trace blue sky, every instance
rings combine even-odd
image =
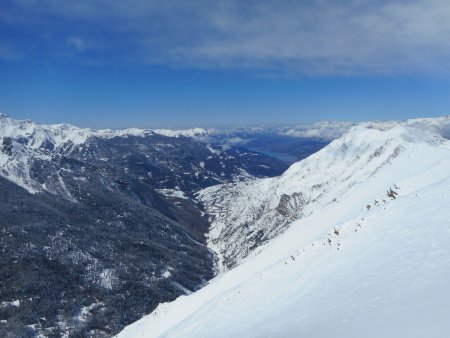
[[[315,1],[236,1],[176,0],[158,1],[130,0],[115,1],[97,0],[62,1],[40,0],[1,0],[0,5],[0,110],[18,118],[29,118],[42,123],[66,122],[88,127],[169,126],[310,122],[321,120],[403,119],[412,117],[445,115],[450,113],[450,2],[441,0],[381,1],[352,0],[334,1],[321,0]]]

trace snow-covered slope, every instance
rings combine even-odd
[[[216,252],[218,259],[217,269],[220,271],[232,267],[260,245],[279,234],[293,221],[309,216],[332,204],[339,204],[342,197],[366,186],[367,182],[378,181],[377,185],[368,192],[374,198],[391,189],[398,190],[393,184],[405,175],[418,172],[428,167],[433,159],[433,152],[423,151],[428,148],[435,149],[447,142],[440,136],[416,129],[398,126],[385,131],[357,126],[322,150],[306,159],[291,166],[282,176],[278,177],[207,188],[199,193],[199,198],[204,204],[212,220],[208,243],[211,249]]]
[[[260,180],[247,184],[232,186],[221,194],[216,190],[202,193],[203,198],[222,199],[210,237],[223,240],[214,243],[224,256],[239,251],[239,245],[247,245],[245,239],[255,230],[271,231],[269,224],[278,232],[279,208],[283,194],[291,197],[282,202],[281,214],[288,219],[283,233],[267,242],[244,259],[242,255],[234,255],[241,264],[210,281],[209,285],[189,296],[181,297],[174,302],[160,305],[153,313],[126,328],[118,337],[426,337],[447,337],[450,327],[450,295],[448,289],[450,275],[450,143],[439,136],[406,127],[397,127],[385,131],[371,130],[357,127],[316,154],[292,166],[281,178]],[[230,233],[229,237],[219,236],[225,232]],[[259,215],[253,221],[250,215]]]

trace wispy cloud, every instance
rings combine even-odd
[[[66,41],[68,46],[69,46],[81,52],[91,48],[93,47],[82,38],[78,36],[69,36]]]
[[[38,24],[45,35],[58,40],[61,29],[71,37],[66,43],[82,51],[87,47],[81,36],[94,35],[96,41],[118,58],[140,63],[163,63],[180,67],[241,68],[272,71],[290,74],[335,75],[450,72],[450,38],[450,2],[443,0],[416,0],[378,1],[358,0],[336,1],[328,0],[306,1],[281,0],[239,1],[173,0],[163,1],[126,0],[120,1],[92,0],[67,1],[33,0],[5,1],[0,10],[8,9],[9,17],[0,16],[2,24],[17,27]]]
[[[20,60],[23,56],[22,54],[17,51],[14,50],[8,46],[0,44],[0,59],[6,60],[9,61],[15,61]]]

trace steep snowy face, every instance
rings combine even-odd
[[[30,168],[35,160],[42,161],[50,161],[51,157],[48,151],[40,149],[29,148],[9,137],[4,137],[0,144],[0,175],[4,177],[32,193],[43,190],[42,186],[32,179],[30,173]]]
[[[357,126],[317,153],[302,161],[294,164],[280,177],[212,187],[202,190],[198,196],[205,206],[211,218],[211,225],[208,242],[209,246],[218,256],[217,270],[222,271],[232,267],[262,244],[281,233],[294,221],[321,212],[322,208],[332,204],[339,204],[342,196],[350,194],[369,182],[377,182],[372,192],[374,198],[384,192],[387,198],[398,190],[395,182],[409,174],[429,165],[434,153],[442,148],[448,149],[448,142],[440,136],[414,128],[397,126],[384,131]]]
[[[276,217],[282,195],[303,194],[297,198],[300,217],[290,222],[283,233],[269,241],[243,260],[237,255],[238,266],[219,275],[206,286],[193,294],[159,306],[154,312],[123,330],[117,337],[369,337],[419,338],[424,337],[446,338],[450,329],[450,296],[448,289],[450,277],[450,142],[439,136],[404,127],[381,131],[357,127],[313,156],[293,166],[280,178],[224,187],[220,196],[219,189],[208,189],[200,194],[206,200],[213,198],[222,205],[217,212],[212,234],[219,228],[218,235],[229,233],[230,237],[222,237],[226,244],[213,243],[227,254],[233,238],[245,247],[253,226],[265,226],[260,220],[264,215],[252,219],[251,214],[259,204],[265,202],[266,212]],[[226,217],[233,217],[239,222],[248,221],[248,228],[238,228],[235,223],[227,222]],[[312,186],[323,183],[319,191]],[[268,223],[274,218],[266,217]]]
[[[78,146],[85,144],[93,137],[110,138],[118,136],[131,135],[144,135],[146,131],[133,129],[116,131],[108,130],[96,130],[80,128],[67,124],[41,125],[28,120],[16,120],[4,114],[0,116],[0,175],[6,178],[33,193],[40,191],[48,190],[40,183],[33,179],[30,171],[32,166],[38,162],[50,162],[59,156],[70,153]],[[62,186],[56,190],[64,190]]]

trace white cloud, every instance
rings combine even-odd
[[[417,0],[408,2],[400,1],[390,3],[358,1],[345,2],[317,1],[315,5],[307,7],[293,3],[289,6],[284,2],[277,2],[256,8],[245,18],[232,12],[218,15],[213,21],[214,27],[221,32],[221,38],[211,39],[201,45],[188,47],[181,50],[188,59],[231,67],[241,64],[249,66],[286,69],[303,73],[324,74],[397,73],[416,71],[442,71],[450,52],[450,2],[438,0]]]
[[[276,132],[281,135],[294,137],[307,138],[315,138],[327,140],[332,140],[338,138],[352,127],[358,125],[368,128],[383,130],[389,129],[398,125],[411,126],[419,129],[431,131],[439,134],[446,138],[450,138],[450,115],[434,118],[421,118],[411,119],[404,121],[377,121],[355,122],[326,121],[309,124],[302,124],[294,126],[281,128]]]
[[[17,51],[13,50],[11,47],[3,45],[0,44],[0,59],[8,60],[9,61],[13,61],[21,59],[23,56],[22,54]]]
[[[54,1],[46,0],[38,1],[22,0],[16,2],[8,20],[13,17],[22,24],[33,24],[32,20],[43,20],[48,17],[62,19],[70,29],[71,22],[82,23],[96,32],[102,32],[95,38],[113,41],[135,62],[147,63],[160,62],[183,67],[248,68],[293,74],[334,75],[411,73],[449,73],[450,41],[450,2],[446,0],[402,0],[386,1],[350,0],[336,1],[328,0],[306,1],[279,0],[242,1],[170,0],[164,2],[137,0],[109,1],[104,0]],[[67,42],[80,50],[86,48],[85,41],[76,34]],[[112,45],[110,41],[103,41],[105,46]],[[128,48],[121,48],[120,44],[126,43]]]
[[[355,123],[349,122],[335,122],[325,121],[312,124],[303,124],[279,130],[280,135],[303,138],[315,138],[320,139],[331,140],[339,137],[347,131]]]
[[[72,36],[66,39],[68,40],[66,41],[68,45],[79,51],[84,51],[88,49],[92,48],[85,40],[78,36]]]
[[[235,137],[227,138],[223,141],[222,148],[222,150],[225,151],[230,149],[234,147],[239,145],[243,145],[249,142],[249,140],[248,139],[244,139],[238,136],[233,136]]]

